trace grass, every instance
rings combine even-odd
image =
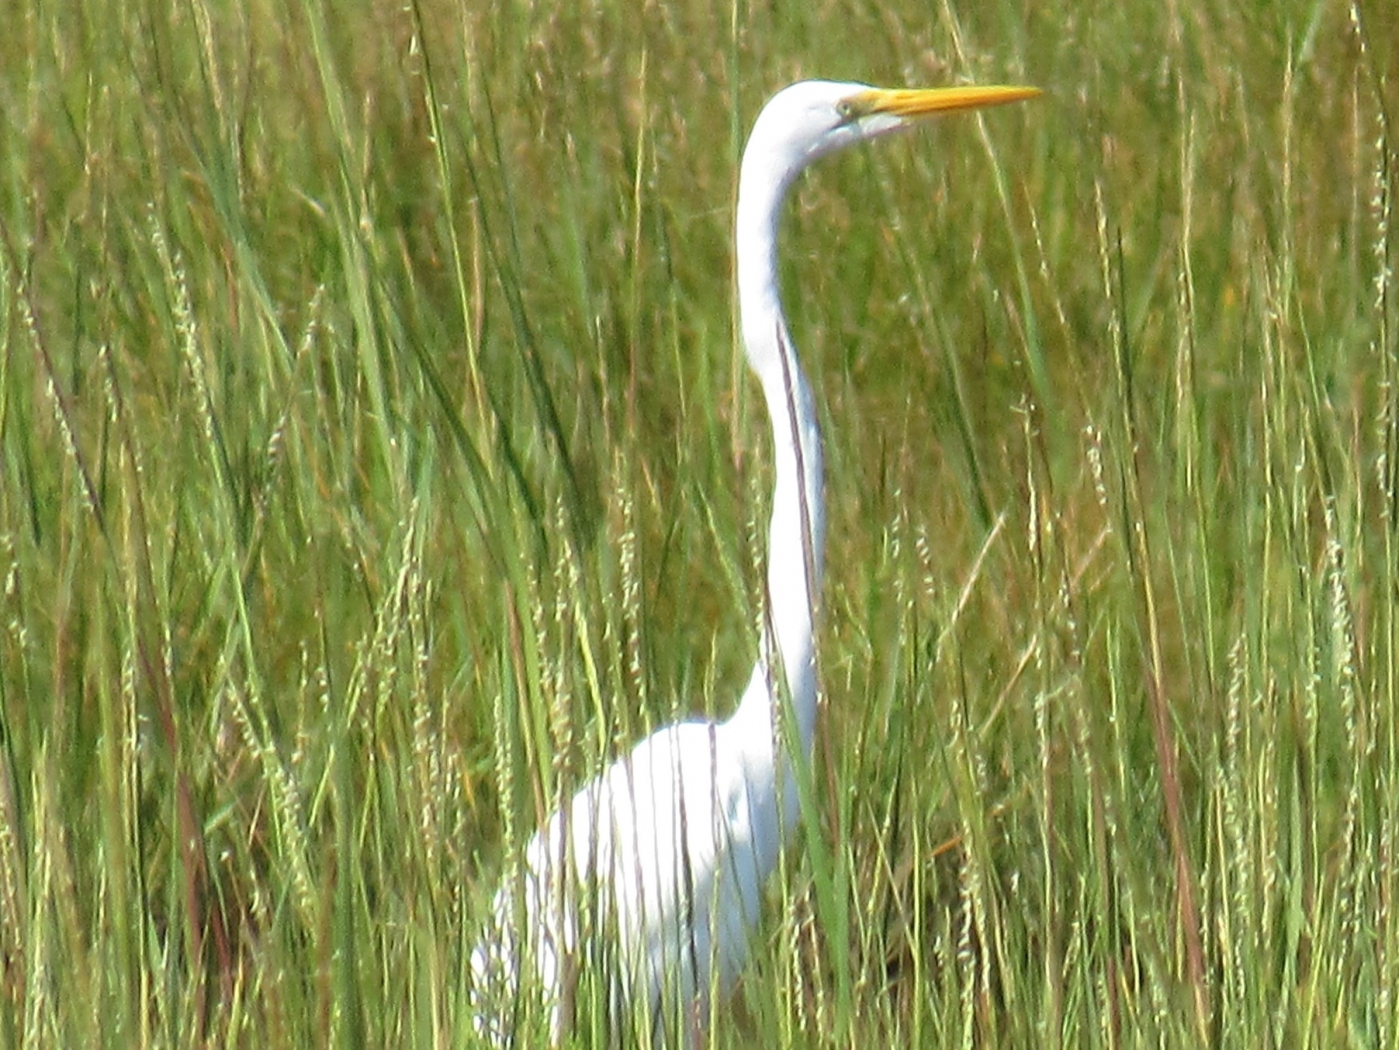
[[[472,1046],[466,955],[499,871],[555,800],[654,726],[681,714],[727,715],[754,657],[768,468],[764,414],[734,339],[729,248],[735,169],[745,130],[766,94],[802,74],[886,83],[1031,82],[1047,97],[826,162],[798,188],[784,227],[788,310],[824,412],[831,512],[821,660],[824,712],[814,772],[821,818],[786,855],[736,1004],[711,1029],[715,1046],[1385,1046],[1399,1041],[1399,552],[1394,13],[1378,2],[1041,7],[1010,4],[522,5],[188,3],[20,5],[0,54],[0,1046]]]

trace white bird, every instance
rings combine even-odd
[[[780,303],[776,252],[779,212],[790,183],[811,163],[836,150],[901,129],[922,117],[1032,98],[1037,89],[1006,86],[884,90],[857,83],[810,81],[793,84],[776,94],[760,112],[742,156],[735,226],[737,279],[742,336],[749,364],[760,382],[772,424],[776,479],[769,533],[765,624],[758,662],[734,714],[724,722],[687,721],[663,728],[640,743],[554,813],[526,846],[519,870],[497,892],[491,922],[471,955],[476,1031],[497,1045],[512,1045],[515,1021],[532,997],[542,1004],[555,1042],[570,1027],[575,986],[583,969],[603,964],[613,1031],[637,1010],[653,1036],[682,1030],[694,1038],[714,996],[729,992],[746,960],[748,936],[758,922],[762,888],[800,817],[795,763],[810,761],[817,714],[814,617],[821,586],[825,523],[820,435],[810,389],[797,359]]]

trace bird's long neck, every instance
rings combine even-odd
[[[825,532],[822,449],[813,399],[781,311],[776,260],[778,216],[789,178],[754,175],[746,162],[741,173],[736,227],[737,271],[741,329],[750,364],[761,384],[772,425],[775,466],[775,485],[768,543],[766,624],[760,661],[735,718],[762,739],[773,739],[759,730],[763,721],[773,725],[773,700],[790,697],[802,753],[810,754],[816,721],[814,618],[821,585]],[[780,665],[782,680],[774,674]]]

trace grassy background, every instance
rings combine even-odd
[[[788,853],[736,1005],[712,1027],[717,1046],[1384,1046],[1399,1042],[1399,507],[1399,339],[1394,295],[1397,15],[1387,2],[1020,5],[1008,2],[576,5],[71,0],[10,6],[0,64],[0,1046],[470,1046],[466,953],[497,871],[555,799],[654,725],[680,713],[727,714],[752,662],[769,471],[763,410],[734,341],[729,248],[735,171],[745,129],[770,91],[803,75],[903,84],[1028,81],[1048,96],[828,161],[798,187],[784,226],[787,307],[825,414],[831,539],[821,656],[825,708],[816,765],[823,819]]]

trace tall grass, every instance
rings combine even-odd
[[[762,406],[734,339],[729,248],[735,170],[746,127],[769,92],[801,75],[900,83],[1029,81],[1048,97],[827,162],[800,185],[784,225],[787,308],[823,408],[832,536],[821,640],[822,720],[813,775],[819,814],[785,856],[736,1002],[710,1018],[714,1046],[1384,1046],[1399,1042],[1399,624],[1399,388],[1395,293],[1395,16],[1386,4],[1015,5],[377,5],[184,3],[19,5],[0,49],[0,1046],[472,1046],[467,952],[496,880],[555,801],[664,720],[728,714],[755,655],[769,466]]]

